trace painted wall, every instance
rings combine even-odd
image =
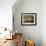
[[[0,27],[6,27],[10,29],[12,29],[12,14],[13,16],[12,11],[12,7],[16,1],[17,0],[0,0]]]
[[[42,0],[41,3],[41,34],[42,46],[46,46],[46,0]]]
[[[12,14],[12,7],[16,1],[16,0],[0,0],[0,32],[1,34],[0,34],[0,38],[5,38],[5,36],[8,36],[9,35],[10,36],[10,32],[8,30],[5,32],[3,28],[5,27],[5,28],[8,28],[10,30],[12,29],[12,23],[14,22],[12,21],[12,15],[14,15]],[[1,27],[3,27],[2,29]],[[9,37],[6,37],[9,38]],[[2,33],[1,32],[2,32]]]
[[[39,42],[41,38],[41,41],[42,41],[42,46],[46,46],[46,36],[45,36],[46,35],[46,28],[45,27],[46,27],[46,0],[41,0],[41,9],[40,9],[40,0],[23,0],[22,2],[17,0],[17,3],[15,3],[16,2],[16,0],[0,0],[0,28],[1,26],[6,27],[11,29],[12,28],[12,7],[14,5],[13,10],[15,16],[15,29],[18,29],[20,32],[23,32],[25,38],[27,37],[29,39],[33,39],[36,42],[36,45],[40,46],[40,42]],[[21,13],[23,13],[23,12],[30,12],[31,13],[31,12],[36,12],[37,13],[37,26],[21,26]],[[41,10],[41,13],[40,13],[40,10]],[[40,34],[40,32],[42,33]],[[40,37],[40,35],[42,36]],[[15,3],[15,5],[14,4]],[[19,4],[17,5],[17,4]],[[36,9],[36,8],[38,8]],[[42,29],[40,30],[40,29]],[[27,35],[27,34],[29,34]],[[29,36],[29,38],[28,37]],[[19,3],[18,3],[19,2]],[[21,2],[21,3],[20,2]],[[21,5],[20,5],[21,4]],[[41,15],[40,14],[41,14]]]
[[[34,41],[35,41],[36,46],[41,46],[41,32],[40,25],[41,27],[40,23],[41,13],[41,1],[39,0],[24,0],[19,4],[16,3],[16,5],[15,4],[13,8],[14,20],[15,30],[18,30],[18,32],[22,32],[23,34],[24,39],[27,39],[25,38],[30,39]],[[21,13],[37,13],[37,25],[35,26],[22,26],[21,23]],[[17,7],[15,6],[17,5]],[[19,1],[18,0],[18,2],[19,2]]]

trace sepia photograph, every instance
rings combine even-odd
[[[37,21],[37,14],[35,13],[22,13],[21,16],[21,25],[36,25]]]

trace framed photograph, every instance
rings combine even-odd
[[[37,25],[37,13],[21,13],[21,25]]]

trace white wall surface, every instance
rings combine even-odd
[[[40,28],[41,24],[40,26],[41,13],[41,1],[39,0],[23,0],[16,8],[17,2],[15,6],[14,4],[15,7],[13,7],[14,17],[15,31],[17,28],[18,31],[23,33],[24,38],[30,39],[35,41],[36,46],[41,46],[41,29]],[[22,26],[21,23],[21,13],[37,13],[37,25],[35,26]]]
[[[12,21],[12,15],[14,15],[12,14],[12,7],[16,1],[16,0],[0,0],[0,28],[2,27],[4,28],[5,27],[8,28],[10,30],[12,29],[12,27],[13,26],[12,23],[14,22]],[[9,31],[6,32],[0,29],[0,32],[1,34],[0,34],[0,38],[5,38],[5,36],[9,35],[10,36],[10,32]],[[9,37],[7,37],[8,39]],[[2,31],[3,31],[3,32]],[[2,32],[2,33],[1,32]],[[5,33],[4,32],[5,32]],[[8,32],[9,32],[9,33]]]
[[[42,42],[42,46],[46,46],[46,0],[42,0],[41,3],[41,34]]]
[[[15,17],[14,16],[15,22],[14,21],[15,27],[15,31],[17,28],[18,31],[23,32],[25,39],[27,37],[29,39],[33,39],[35,42],[36,46],[46,46],[46,0],[23,0],[20,4],[16,3],[13,8],[14,15]],[[21,13],[33,13],[33,12],[37,13],[37,26],[21,26]],[[19,1],[18,0],[18,2],[19,2]],[[16,8],[16,6],[17,6],[17,7]]]
[[[15,29],[18,29],[20,32],[23,32],[25,38],[27,37],[28,39],[33,39],[36,42],[35,44],[38,46],[40,46],[42,40],[42,46],[46,46],[46,0],[41,0],[41,2],[40,2],[40,0],[23,0],[23,3],[20,3],[22,5],[16,6],[13,8],[13,11],[15,16]],[[17,4],[15,2],[16,2],[16,0],[0,0],[0,28],[1,26],[6,27],[11,29],[12,28],[12,7],[14,3],[15,3],[15,5]],[[27,14],[29,12],[31,13],[31,12],[36,12],[37,13],[37,26],[21,26],[21,13],[26,12]],[[41,3],[41,6],[40,6],[40,3]],[[41,13],[40,13],[40,10],[41,10]],[[16,7],[16,9],[15,8]],[[42,35],[40,36],[40,35]],[[19,1],[18,2],[19,2]],[[41,8],[41,9],[40,8]],[[27,35],[28,34],[28,35]]]
[[[8,27],[6,28],[12,29],[12,7],[16,1],[17,0],[0,0],[0,27]]]

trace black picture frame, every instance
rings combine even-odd
[[[27,25],[32,26],[37,25],[37,13],[21,13],[21,25],[25,25],[26,26]]]

